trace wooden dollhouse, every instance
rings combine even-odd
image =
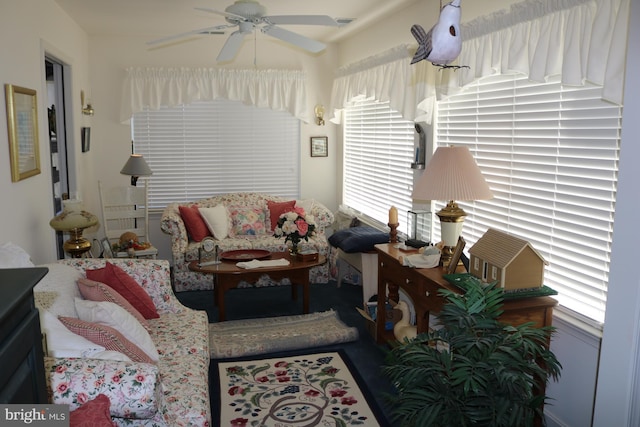
[[[544,277],[544,267],[548,264],[540,254],[525,240],[495,229],[489,229],[469,250],[469,273],[488,283],[497,282],[505,291],[538,288],[543,285]]]

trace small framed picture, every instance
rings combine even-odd
[[[114,258],[113,254],[111,244],[108,239],[109,238],[104,238],[101,240],[102,250],[102,257],[105,258]]]
[[[310,147],[311,157],[328,157],[328,137],[310,137]]]
[[[90,149],[90,142],[91,128],[89,127],[82,127],[81,130],[81,148],[83,153],[89,151]]]
[[[447,274],[454,274],[463,252],[465,245],[466,247],[466,242],[462,236],[459,236],[458,241],[449,264],[447,267]]]

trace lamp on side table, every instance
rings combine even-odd
[[[466,215],[465,211],[459,207],[455,200],[466,201],[491,199],[493,195],[479,168],[467,147],[461,146],[438,147],[419,180],[414,188],[412,196],[414,200],[430,201],[437,200],[448,200],[447,205],[436,213],[441,223],[441,239],[445,245],[442,251],[441,261],[446,268],[449,264],[461,233],[464,219]]]

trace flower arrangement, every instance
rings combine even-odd
[[[309,237],[314,235],[316,225],[313,216],[309,215],[305,215],[304,209],[297,207],[292,211],[284,213],[279,217],[277,224],[274,230],[274,237],[280,237],[285,236],[285,243],[289,240],[292,244],[291,252],[295,254],[298,250],[298,245],[301,240],[308,241]]]

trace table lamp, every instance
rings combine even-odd
[[[441,239],[444,245],[442,252],[441,260],[444,266],[448,266],[458,241],[466,213],[461,209],[454,200],[465,201],[492,199],[493,195],[480,170],[467,147],[461,146],[438,147],[415,186],[412,195],[413,200],[431,201],[436,200],[448,200],[447,205],[435,214],[439,217],[441,224]]]
[[[152,175],[152,172],[142,155],[138,154],[131,154],[131,155],[120,172],[122,174],[131,176],[131,185],[136,187],[137,183],[138,177],[143,176],[147,176]]]
[[[69,233],[70,237],[63,245],[63,249],[75,258],[80,258],[82,254],[91,249],[91,242],[82,236],[83,229],[98,225],[98,220],[96,216],[84,210],[81,201],[77,200],[65,200],[63,203],[63,211],[50,220],[50,226],[55,230]]]

